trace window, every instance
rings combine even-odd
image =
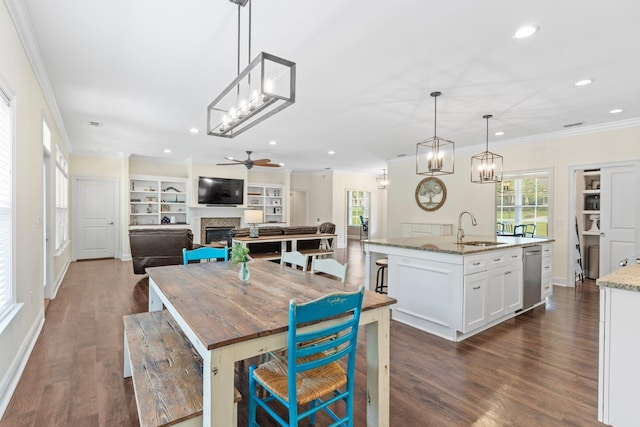
[[[12,155],[11,114],[9,100],[0,90],[0,319],[6,314],[13,300],[12,257],[13,251],[12,244],[13,240],[12,235]]]
[[[366,220],[369,216],[369,193],[361,191],[348,191],[348,208],[349,226],[361,226],[361,215]]]
[[[507,234],[513,233],[515,226],[523,224],[535,224],[535,236],[549,236],[548,220],[550,209],[549,201],[550,175],[547,171],[536,172],[504,175],[502,183],[497,184],[497,198],[496,219],[498,226],[498,231]]]
[[[68,240],[68,164],[66,159],[59,146],[56,146],[56,231],[56,250],[60,249]]]

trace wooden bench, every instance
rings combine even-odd
[[[168,311],[163,310],[154,312],[127,315],[123,317],[124,327],[124,378],[132,376],[140,425],[141,427],[176,426],[202,426],[203,367],[201,358]],[[236,388],[234,402],[234,420],[237,424],[237,404],[241,399],[241,395]]]

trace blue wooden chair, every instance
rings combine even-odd
[[[299,421],[308,417],[311,425],[315,424],[316,412],[323,410],[333,419],[336,425],[353,426],[353,408],[354,376],[356,357],[357,333],[364,288],[360,287],[357,292],[330,294],[313,301],[299,305],[290,300],[289,315],[288,355],[264,363],[257,367],[253,364],[249,370],[249,427],[256,427],[256,407],[264,409],[268,415],[282,426],[298,426]],[[337,324],[313,331],[298,329],[302,325],[335,317],[342,316]],[[344,416],[340,417],[329,406],[341,401],[346,405]],[[288,421],[284,420],[275,410],[284,407],[288,412]],[[264,389],[266,397],[262,398],[258,392],[257,385]],[[337,360],[346,358],[346,372]]]
[[[228,248],[216,248],[206,246],[191,250],[187,250],[183,247],[183,261],[184,265],[187,265],[189,261],[197,260],[210,259],[224,259],[225,262],[228,261]]]

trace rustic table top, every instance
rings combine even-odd
[[[238,277],[239,266],[233,266],[229,263],[217,262],[147,268],[150,277],[205,346],[210,350],[267,335],[284,332],[288,329],[288,318],[289,300],[294,299],[301,304],[334,292],[356,291],[358,287],[343,284],[336,280],[306,273],[263,260],[253,260],[248,264],[251,274],[250,281],[243,282]],[[385,295],[365,291],[362,309],[364,311],[394,304],[396,300]]]

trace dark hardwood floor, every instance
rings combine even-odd
[[[555,287],[553,296],[547,304],[459,343],[453,343],[395,322],[391,326],[391,426],[601,426],[597,421],[598,321],[598,291],[593,281],[587,281],[576,289]],[[15,393],[0,423],[0,427],[39,426],[138,426],[131,380],[122,378],[123,339],[122,315],[147,310],[148,279],[133,274],[131,263],[114,260],[97,260],[72,263],[55,300],[51,301],[46,312],[46,322]],[[364,358],[366,353],[365,333],[360,333],[355,416],[357,426],[366,426]],[[359,242],[355,241],[338,253],[337,260],[349,262],[348,282],[357,284],[364,280],[364,257]],[[246,368],[239,364],[237,382],[241,393],[247,394]],[[239,425],[246,425],[246,398],[239,406]]]

